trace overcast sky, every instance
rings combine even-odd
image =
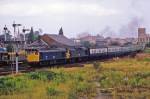
[[[136,36],[136,31],[139,26],[148,28],[147,32],[150,32],[149,28],[150,26],[150,0],[0,0],[0,32],[6,23],[10,30],[12,29],[11,25],[15,19],[16,23],[20,23],[29,28],[32,26],[36,29],[40,28],[42,29],[44,33],[56,34],[61,26],[63,27],[64,32],[66,36],[70,37],[74,37],[83,32],[88,32],[92,34],[100,34],[106,36],[114,36],[129,37]]]

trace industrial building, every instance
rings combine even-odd
[[[138,43],[145,43],[146,44],[150,43],[150,34],[146,33],[146,28],[138,28]]]

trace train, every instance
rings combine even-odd
[[[2,47],[0,49],[0,65],[6,65],[15,64],[16,58],[16,52],[8,52],[7,49],[8,48]],[[18,59],[19,63],[25,63],[26,61],[27,54],[26,53],[24,50],[22,50],[18,52],[18,57],[19,61]]]
[[[141,44],[136,44],[138,45],[119,46],[102,47],[90,48],[83,47],[67,48],[59,48],[43,50],[41,49],[31,49],[26,51],[27,53],[27,63],[33,66],[43,66],[47,65],[47,66],[51,65],[72,63],[79,62],[88,61],[90,60],[103,59],[115,57],[118,57],[128,55],[139,52],[144,50],[145,46]]]
[[[120,46],[98,47],[92,48],[81,47],[67,48],[60,48],[42,49],[33,49],[35,48],[30,49],[26,49],[23,51],[19,51],[18,53],[19,63],[26,63],[32,66],[45,66],[45,65],[49,66],[59,64],[67,64],[72,63],[81,62],[100,59],[105,59],[114,57],[118,57],[128,55],[139,52],[144,50],[145,46],[146,45],[140,44],[136,45]],[[15,64],[16,53],[14,52],[7,52],[7,49],[5,48],[0,48],[0,65],[8,65],[13,63]]]
[[[0,65],[7,64],[8,56],[7,49],[2,47],[0,47]]]

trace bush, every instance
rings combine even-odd
[[[134,74],[135,77],[144,78],[146,78],[150,77],[150,72],[138,72]]]
[[[12,94],[16,92],[21,92],[28,88],[29,88],[27,80],[23,78],[17,78],[7,77],[5,78],[0,78],[0,94]]]
[[[58,84],[60,83],[64,83],[68,80],[67,79],[69,80],[70,76],[69,78],[69,75],[64,72],[60,71],[62,72],[55,73],[57,74],[53,77],[53,81]]]
[[[73,85],[69,94],[69,99],[77,99],[81,97],[86,97],[84,98],[91,97],[92,97],[93,93],[97,92],[96,91],[95,86],[93,83],[83,82],[77,82],[73,84],[75,84],[74,87]]]
[[[101,68],[100,69],[101,66],[99,62],[95,62],[94,61],[93,66],[95,70],[100,70]]]
[[[115,87],[123,84],[124,76],[125,75],[121,72],[117,71],[110,71],[102,73],[99,79],[99,80],[101,87],[106,88],[114,87],[113,88]]]
[[[143,61],[150,62],[150,58],[146,58],[144,59],[143,60]]]
[[[27,74],[27,77],[34,80],[45,80],[43,81],[49,80],[53,80],[55,77],[56,75],[57,74],[51,71],[45,71],[43,72],[34,72]]]
[[[72,73],[74,74],[70,75],[70,78],[75,80],[79,82],[82,81],[84,81],[84,77],[80,74],[82,73]]]
[[[129,79],[129,80],[128,84],[129,83],[128,85],[133,88],[139,87],[138,88],[142,87],[149,86],[150,80],[147,80],[143,78],[137,77],[136,77]]]
[[[54,87],[47,87],[47,94],[51,96],[56,96],[60,94],[62,92],[58,90]]]

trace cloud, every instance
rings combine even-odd
[[[122,31],[128,32],[129,30],[127,25],[135,17],[144,19],[144,24],[143,22],[144,28],[146,24],[148,29],[149,26],[150,28],[150,16],[149,12],[150,6],[149,7],[150,1],[150,0],[0,0],[0,24],[1,22],[0,28],[4,28],[2,26],[6,24],[11,24],[13,20],[20,23],[24,24],[27,26],[32,26],[39,27],[43,28],[43,30],[49,33],[53,33],[57,32],[57,28],[61,27],[62,26],[65,32],[67,32],[69,36],[76,35],[76,33],[87,31],[94,34],[95,33],[99,33],[104,27],[109,26],[111,30],[115,32],[110,34],[115,35],[113,34],[118,33],[128,35],[126,32],[126,34]],[[104,36],[110,36],[109,32]],[[121,31],[120,27],[124,29]],[[134,34],[136,32],[134,28]]]
[[[56,15],[73,14],[81,14],[81,15],[83,14],[91,16],[105,16],[117,14],[119,12],[115,9],[107,8],[100,6],[96,4],[85,4],[73,3],[69,2],[71,3],[57,3],[41,4],[30,4],[14,3],[2,5],[0,7],[0,15],[7,16],[38,16],[40,15],[45,16]]]

